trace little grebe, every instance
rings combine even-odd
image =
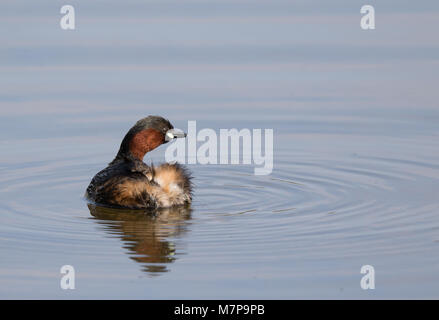
[[[103,170],[96,174],[90,183],[86,191],[86,198],[98,204],[116,207],[134,209],[161,208],[187,204],[191,203],[191,177],[185,168],[177,163],[171,164],[166,163],[157,167],[145,165],[143,158],[146,153],[175,138],[186,137],[185,133],[174,128],[168,120],[157,116],[149,116],[138,121],[128,132],[125,136],[115,159]]]

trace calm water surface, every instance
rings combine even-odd
[[[427,0],[425,10],[404,3],[395,13],[389,5],[382,7],[381,23],[374,34],[362,31],[358,25],[359,1],[340,1],[333,7],[283,1],[263,2],[252,8],[246,0],[237,4],[212,1],[216,8],[189,4],[175,6],[131,1],[132,6],[105,8],[79,0],[76,32],[66,33],[58,28],[58,6],[54,10],[48,0],[23,13],[15,1],[5,1],[0,24],[0,250],[0,298],[284,298],[439,298],[439,118],[437,80],[439,69],[437,34],[439,6]],[[194,177],[194,202],[190,208],[167,209],[157,214],[105,209],[88,204],[82,197],[91,177],[112,160],[126,131],[140,118],[155,113],[169,118],[175,127],[187,130],[187,120],[197,120],[197,129],[208,128],[272,128],[274,132],[274,167],[271,176],[254,176],[254,165],[187,165]],[[376,290],[363,291],[360,287],[360,267],[367,264],[376,267]],[[60,290],[60,266],[72,264],[76,271],[76,290]],[[145,156],[145,162],[163,163],[166,145]],[[33,29],[26,29],[20,24],[33,18]]]

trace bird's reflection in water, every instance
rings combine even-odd
[[[130,258],[138,262],[142,265],[142,270],[153,276],[169,271],[166,264],[172,263],[181,252],[178,242],[172,241],[172,238],[177,238],[187,232],[188,224],[191,213],[191,209],[187,207],[178,207],[162,209],[152,212],[144,212],[137,210],[128,210],[107,208],[98,206],[91,204],[87,204],[91,214],[109,235],[118,235],[123,243],[123,247],[129,250]]]

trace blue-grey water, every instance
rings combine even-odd
[[[76,30],[62,30],[59,24],[62,1],[1,1],[0,8],[0,298],[55,299],[101,298],[146,299],[240,298],[285,299],[305,298],[356,299],[387,298],[439,298],[439,37],[439,3],[435,1],[367,1],[376,9],[376,30],[360,29],[360,9],[364,1],[341,0],[327,1],[223,1],[139,1],[70,1],[76,10]],[[140,118],[154,113],[169,118],[176,128],[187,129],[189,119],[197,121],[197,129],[274,129],[274,165],[271,175],[254,176],[254,165],[187,165],[195,180],[194,200],[190,209],[170,209],[157,216],[91,207],[82,197],[91,177],[112,160],[126,131]],[[375,270],[375,290],[363,290],[360,285],[362,265],[372,265]],[[62,265],[73,265],[76,277],[74,290],[60,289]],[[145,162],[163,163],[166,145],[145,156]]]

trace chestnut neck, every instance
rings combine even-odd
[[[113,162],[124,159],[127,160],[138,160],[143,161],[144,156],[147,152],[151,151],[159,146],[164,143],[165,138],[163,134],[159,131],[152,128],[140,130],[131,130],[127,133],[122,142],[120,148],[116,157]]]

